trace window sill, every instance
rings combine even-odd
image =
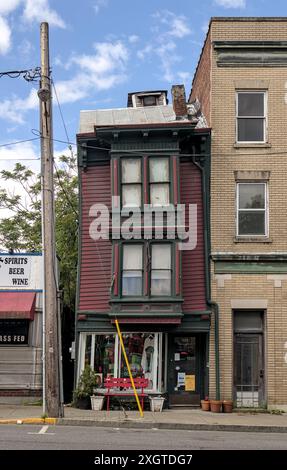
[[[234,143],[233,147],[237,149],[238,148],[270,148],[273,146],[269,143],[250,143],[246,142],[244,143]]]
[[[272,243],[273,240],[272,239],[268,237],[252,236],[248,236],[244,237],[242,236],[238,236],[234,238],[234,243]]]

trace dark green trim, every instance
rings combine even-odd
[[[261,261],[257,262],[253,262],[247,261],[248,262],[228,261],[215,261],[214,265],[215,273],[218,274],[236,273],[257,274],[271,273],[274,274],[287,273],[287,261],[267,262]]]
[[[78,255],[77,276],[76,287],[75,308],[75,312],[78,311],[79,307],[80,279],[81,260],[82,254],[82,248],[81,250],[82,242],[82,175],[81,170],[79,167],[79,159],[78,162],[78,177],[79,205],[78,210],[79,214],[78,235]],[[75,350],[74,373],[74,389],[77,384],[77,375],[78,355],[79,343],[77,335],[77,313],[76,313],[74,322],[75,322],[75,336],[74,340],[75,342]]]
[[[210,255],[211,251],[210,238],[210,185],[211,163],[210,157],[211,147],[211,138],[210,134],[203,139],[202,140],[202,157],[200,158],[193,157],[192,160],[195,165],[200,169],[202,177],[202,193],[203,201],[204,223],[204,240],[205,272],[205,280],[207,304],[211,307],[214,313],[215,343],[215,365],[216,387],[216,399],[220,400],[220,369],[219,346],[219,307],[217,303],[211,299],[210,274]]]
[[[154,318],[157,317],[164,318],[183,317],[183,313],[179,312],[173,312],[167,313],[159,312],[155,310],[156,311],[151,311],[145,312],[147,311],[139,312],[129,312],[131,311],[125,312],[112,312],[108,313],[109,317],[121,317],[128,318],[126,317],[134,318],[139,317],[137,318],[148,317]]]

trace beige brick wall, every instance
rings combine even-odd
[[[217,67],[215,52],[211,49],[211,107],[212,146],[211,189],[211,240],[212,252],[255,253],[287,252],[287,127],[287,68],[269,67],[239,67],[235,68]],[[268,280],[266,274],[262,275],[234,274],[231,279],[224,282],[224,288],[219,287],[213,276],[212,285],[212,298],[220,305],[220,354],[222,398],[228,399],[232,398],[233,367],[233,332],[231,299],[267,299],[268,305],[265,321],[266,379],[266,395],[268,406],[287,404],[287,365],[284,358],[287,351],[285,347],[287,340],[287,282],[283,280],[281,288],[274,287],[274,281]],[[269,243],[235,243],[235,181],[234,174],[236,170],[270,171],[269,190]],[[235,83],[244,79],[254,80],[258,79],[268,81],[268,143],[270,147],[257,147],[235,148]],[[211,41],[218,40],[287,40],[287,21],[259,21],[213,21],[211,27]],[[210,351],[210,395],[215,396],[214,338],[213,323],[212,325]]]
[[[268,275],[231,274],[231,279],[224,281],[224,287],[218,287],[218,282],[213,274],[212,279],[212,286],[213,296],[220,305],[220,349],[221,393],[222,399],[231,399],[233,383],[233,324],[232,299],[256,300],[261,299],[267,302],[264,320],[265,352],[265,374],[266,396],[268,405],[281,404],[287,404],[287,364],[285,359],[287,336],[287,280],[283,280],[281,288],[275,287],[274,280],[268,279]],[[215,397],[215,366],[214,343],[214,334],[212,329],[210,348],[210,395]]]

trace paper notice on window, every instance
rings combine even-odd
[[[185,386],[185,380],[186,374],[183,372],[178,372],[177,379],[177,387]]]
[[[174,361],[179,361],[180,359],[180,354],[179,353],[175,353],[174,356]]]
[[[186,375],[185,378],[185,391],[195,391],[195,375]]]

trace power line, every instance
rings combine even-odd
[[[16,145],[18,144],[32,141],[39,140],[39,137],[34,137],[36,138],[27,139],[18,141],[10,142],[11,143],[0,144],[0,147],[4,147]]]
[[[59,173],[58,168],[55,161],[54,159],[54,166],[57,178],[60,186],[65,196],[67,201],[78,219],[79,215],[68,194],[66,190],[62,184],[62,182]]]
[[[41,69],[40,67],[36,67],[33,69],[29,69],[17,71],[12,71],[0,72],[0,79],[4,76],[8,76],[10,78],[19,78],[21,75],[27,82],[35,81],[39,78],[41,78]]]

